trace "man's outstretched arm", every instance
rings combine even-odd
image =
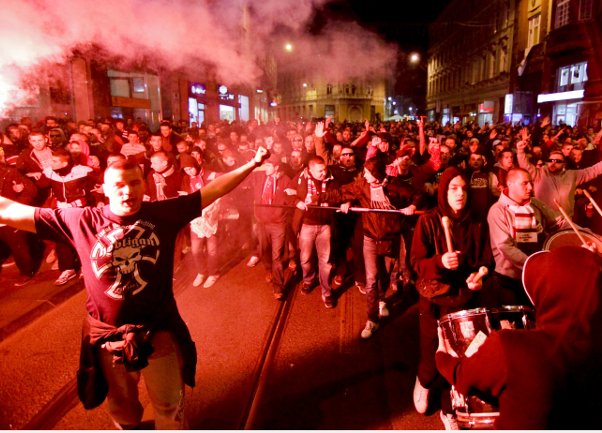
[[[217,199],[223,196],[231,191],[243,181],[254,169],[262,164],[264,160],[270,156],[268,152],[264,147],[259,147],[253,159],[234,170],[221,175],[209,183],[205,186],[201,188],[201,202],[202,208],[207,207]]]
[[[35,233],[36,231],[34,220],[35,207],[25,205],[9,199],[0,196],[0,224],[5,224],[17,229]]]

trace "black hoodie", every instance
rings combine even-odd
[[[440,179],[438,194],[438,207],[423,215],[419,218],[416,226],[412,244],[411,263],[421,280],[435,280],[451,286],[451,291],[444,296],[460,296],[459,303],[470,298],[474,292],[469,293],[467,287],[466,280],[471,273],[478,271],[480,266],[485,266],[491,269],[493,263],[487,227],[486,223],[472,218],[469,210],[470,206],[470,193],[465,173],[456,167],[449,167],[443,173]],[[451,180],[460,175],[466,182],[468,194],[467,203],[459,214],[454,214],[447,201],[447,193]],[[453,246],[455,250],[460,251],[459,259],[460,264],[457,270],[448,270],[443,266],[442,259],[443,254],[447,252],[447,247],[442,222],[442,216],[450,217]]]

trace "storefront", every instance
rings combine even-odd
[[[188,105],[189,126],[195,121],[199,127],[206,119],[207,93],[207,89],[205,84],[196,82],[191,82],[189,86]]]
[[[114,118],[123,118],[130,117],[134,119],[140,119],[153,128],[157,128],[161,118],[161,114],[160,81],[158,76],[142,72],[126,72],[109,69],[107,73],[110,85],[111,105],[111,116]]]

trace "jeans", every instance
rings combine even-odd
[[[331,296],[331,289],[329,281],[332,266],[329,262],[331,246],[331,229],[329,225],[311,225],[303,224],[299,236],[299,240],[300,260],[303,273],[303,282],[307,285],[312,285],[316,279],[316,269],[312,262],[314,246],[317,254],[318,262],[318,276],[323,299]]]
[[[193,231],[190,236],[191,246],[191,251],[198,273],[206,275],[216,275],[218,270],[217,243],[217,236],[215,235],[208,238],[199,238]],[[202,251],[205,247],[205,253]]]
[[[259,244],[260,256],[267,272],[270,272],[272,276],[272,283],[276,291],[282,291],[284,282],[283,262],[283,258],[285,242],[285,234],[286,228],[284,223],[263,223],[257,222],[257,229]]]
[[[153,338],[152,344],[155,351],[148,357],[149,365],[139,371],[127,372],[122,364],[113,364],[112,359],[113,355],[105,350],[101,350],[101,365],[109,387],[107,398],[108,410],[115,423],[123,427],[133,428],[140,424],[143,414],[143,408],[139,400],[139,393],[138,386],[141,374],[143,375],[149,397],[154,410],[155,420],[155,426],[156,430],[181,429],[186,428],[184,417],[184,392],[185,388],[182,375],[181,361],[177,345],[170,332],[160,331]]]
[[[363,252],[366,275],[366,291],[368,319],[374,322],[379,322],[379,302],[385,300],[386,291],[390,283],[390,274],[394,267],[398,256],[398,252],[393,258],[387,255],[379,254],[377,248],[378,241],[364,235],[363,246]]]

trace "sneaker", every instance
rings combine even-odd
[[[333,289],[337,289],[342,286],[342,285],[344,281],[342,276],[340,275],[336,275],[333,279],[331,285]]]
[[[57,279],[54,284],[57,286],[59,286],[63,285],[67,283],[71,280],[78,277],[78,273],[74,270],[73,269],[69,269],[64,271],[63,271]]]
[[[368,320],[365,327],[362,331],[361,334],[361,338],[366,339],[370,338],[379,327],[379,324],[370,320]]]
[[[247,267],[253,267],[257,265],[259,263],[260,259],[260,258],[254,255],[250,257],[250,258],[246,264]]]
[[[201,285],[205,280],[205,275],[201,274],[197,274],[197,275],[194,281],[193,282],[193,287],[197,287]]]
[[[365,295],[366,293],[365,284],[360,282],[356,281],[354,285],[355,285],[361,294]]]
[[[32,281],[33,279],[33,277],[25,275],[21,275],[14,283],[14,287],[22,287],[26,285]]]
[[[215,283],[217,281],[218,277],[217,275],[212,275],[208,276],[203,286],[204,288],[208,288],[212,287]]]
[[[335,307],[335,301],[333,297],[334,296],[327,296],[323,298],[323,300],[324,304],[327,309],[331,309]]]
[[[301,288],[301,292],[304,294],[310,294],[313,289],[313,284],[311,284],[303,283],[302,287]]]
[[[386,302],[382,301],[379,301],[379,317],[388,317],[389,315],[389,311],[387,307]]]
[[[445,430],[459,430],[459,428],[455,415],[450,413],[444,413],[442,409],[440,412],[440,416],[441,420],[444,424]]]
[[[426,413],[428,406],[429,389],[423,387],[420,383],[419,379],[416,378],[415,386],[413,392],[413,399],[416,410],[420,414]]]

